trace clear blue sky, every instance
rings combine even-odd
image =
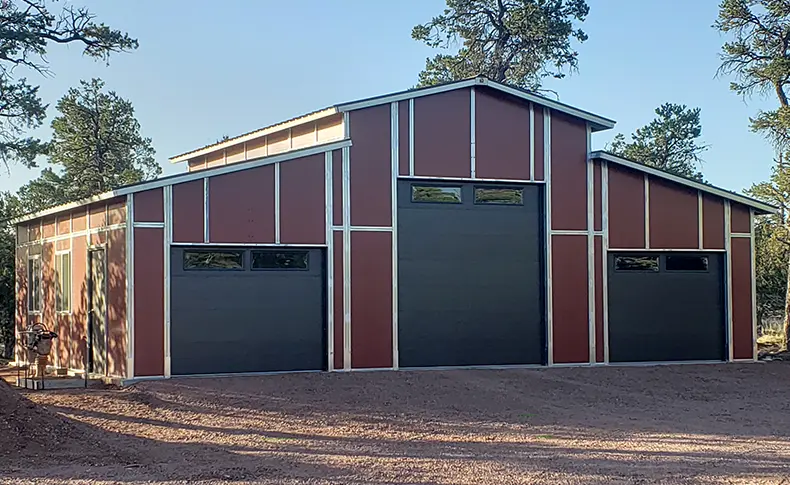
[[[167,157],[217,141],[224,135],[232,136],[340,102],[411,88],[431,51],[410,38],[411,27],[442,11],[444,0],[403,0],[396,2],[361,0],[213,0],[144,0],[126,1],[70,0],[72,4],[88,6],[102,22],[138,37],[141,47],[133,53],[114,56],[109,66],[81,57],[78,46],[53,46],[48,57],[54,75],[47,78],[28,73],[30,80],[41,83],[41,95],[51,106],[47,115],[54,116],[54,102],[81,79],[103,77],[108,87],[133,102],[144,134],[152,138],[165,175],[186,170],[182,165],[171,166]],[[728,90],[728,80],[715,78],[722,38],[711,26],[717,16],[717,0],[588,0],[591,12],[583,26],[590,39],[579,47],[579,72],[563,80],[549,82],[562,101],[618,121],[616,129],[594,135],[594,148],[602,148],[618,132],[628,133],[652,120],[654,108],[664,102],[684,103],[702,108],[703,139],[711,147],[704,155],[703,173],[710,182],[737,191],[768,177],[773,152],[764,140],[748,130],[748,118],[760,108],[769,109],[777,103],[772,98],[744,100]],[[14,190],[39,172],[14,165],[11,175],[0,174],[0,190]],[[45,137],[48,128],[37,132]]]

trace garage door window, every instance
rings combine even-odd
[[[244,270],[244,251],[218,250],[190,250],[184,252],[184,256],[183,260],[184,266],[184,270]]]
[[[708,256],[683,256],[668,256],[666,260],[666,271],[699,272],[708,272]]]
[[[474,194],[474,204],[509,205],[523,205],[523,190],[519,188],[495,188],[475,187]]]
[[[615,271],[622,272],[659,272],[659,260],[658,256],[637,257],[623,256],[615,257]]]
[[[452,203],[461,203],[461,187],[436,186],[412,185],[412,202]]]
[[[309,260],[308,251],[252,251],[252,270],[307,270],[309,266]]]

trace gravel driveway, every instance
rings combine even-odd
[[[790,479],[790,363],[767,364],[495,370],[418,371],[280,375],[214,379],[187,378],[142,383],[123,390],[83,390],[28,393],[26,397],[56,414],[57,446],[33,443],[15,455],[0,454],[0,483],[134,484],[141,483],[429,484],[608,483],[788,483]]]

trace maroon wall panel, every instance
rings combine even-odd
[[[724,200],[720,198],[711,196],[703,193],[703,244],[705,249],[725,249],[725,231]]]
[[[736,237],[731,239],[732,302],[732,317],[733,359],[753,359],[753,354],[752,301],[751,242],[750,238]]]
[[[731,205],[731,233],[751,233],[750,220],[750,211],[747,206],[733,202]]]
[[[409,157],[409,101],[399,101],[398,128],[399,144],[398,148],[399,166],[399,175],[409,175],[410,162]]]
[[[414,169],[417,176],[471,177],[471,95],[469,89],[461,89],[414,99]]]
[[[649,195],[650,247],[658,249],[695,249],[699,247],[699,208],[697,191],[674,183],[649,177]]]
[[[645,247],[644,190],[644,177],[642,173],[622,168],[609,163],[608,170],[608,198],[609,248],[629,248],[637,249]]]
[[[556,230],[585,230],[587,223],[587,137],[585,124],[554,111],[551,117],[551,160],[552,206],[551,210],[552,228]]]
[[[334,150],[332,156],[332,195],[333,225],[343,225],[342,174],[342,150]]]
[[[350,186],[351,224],[359,226],[390,226],[392,211],[391,180],[392,176],[390,134],[390,105],[379,106],[350,112],[350,126],[353,145],[350,149]]]
[[[280,164],[280,234],[282,243],[299,244],[326,244],[326,191],[325,154],[317,154],[307,157],[288,161]]]
[[[221,242],[236,243],[275,243],[274,188],[274,165],[264,166],[209,178],[209,221],[210,241],[216,243]]]
[[[481,178],[530,180],[529,105],[517,101],[511,96],[477,88],[476,93],[475,153],[476,157],[476,176]]]
[[[107,263],[107,307],[108,375],[126,377],[127,369],[127,356],[126,339],[127,335],[126,314],[126,229],[117,229],[108,232],[106,253]]]
[[[334,353],[333,360],[335,369],[343,369],[344,365],[344,318],[343,295],[343,233],[340,231],[333,231],[333,252],[334,256],[333,277],[333,306],[333,331]]]
[[[197,180],[190,182],[174,185],[172,190],[173,204],[173,242],[204,242],[204,180]]]
[[[163,203],[163,194],[161,188],[154,189],[140,192],[134,194],[134,221],[141,222],[164,222]]]
[[[351,233],[351,334],[351,356],[353,368],[383,368],[392,367],[392,234],[388,232],[372,232],[356,231]]]
[[[134,233],[134,278],[135,284],[134,307],[135,322],[134,341],[134,376],[161,376],[164,372],[164,260],[163,247],[164,230],[156,228],[135,228]]]
[[[603,315],[604,298],[603,289],[604,265],[603,260],[604,256],[603,243],[603,236],[594,236],[594,254],[595,300],[595,338],[596,362],[604,362],[604,347],[605,343]]]
[[[594,202],[593,206],[594,216],[594,222],[593,226],[595,231],[602,231],[602,169],[600,160],[595,160],[593,163],[593,190]]]
[[[544,180],[544,115],[542,106],[533,104],[534,117],[535,123],[534,133],[535,149],[535,163],[534,174],[535,180],[542,181]]]
[[[552,241],[553,343],[553,357],[555,363],[576,363],[589,362],[588,289],[587,260],[587,235],[553,235]]]

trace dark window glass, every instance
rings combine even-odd
[[[461,203],[461,187],[433,186],[428,186],[412,185],[412,201],[417,202],[459,203]]]
[[[41,311],[41,261],[39,257],[28,259],[28,310],[32,312],[37,312]]]
[[[615,257],[615,271],[630,271],[653,272],[659,272],[659,267],[658,256],[635,257],[625,256]]]
[[[680,255],[672,256],[667,256],[666,265],[667,271],[708,271],[708,256],[682,256]]]
[[[308,251],[252,251],[252,269],[298,269],[302,270],[307,269],[309,260]]]
[[[243,260],[244,251],[224,250],[193,250],[189,251],[184,251],[184,270],[239,270],[244,268]]]
[[[523,189],[515,188],[481,188],[475,187],[475,204],[498,204],[519,205],[523,205]]]

